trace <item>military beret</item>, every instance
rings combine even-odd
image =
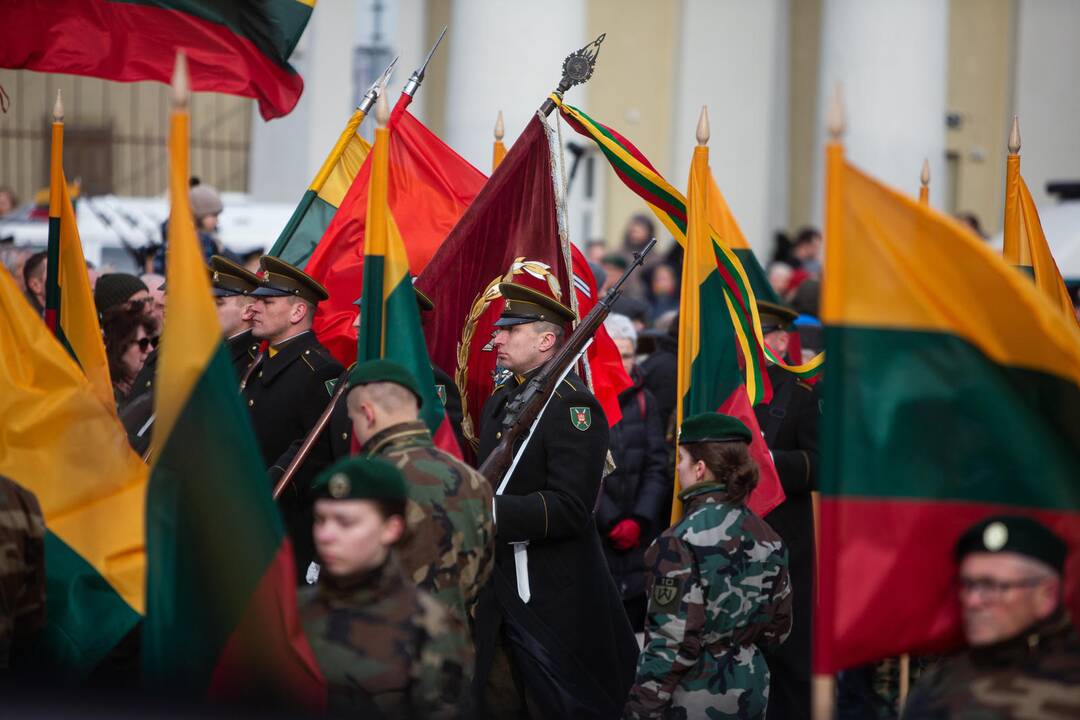
[[[409,391],[416,396],[418,405],[422,406],[423,399],[417,381],[411,372],[403,366],[390,360],[376,359],[357,364],[351,370],[348,377],[348,390],[371,383],[386,382],[397,384]]]
[[[778,304],[758,299],[757,306],[759,317],[763,332],[788,329],[798,316],[794,310]]]
[[[963,533],[954,548],[957,563],[970,553],[993,553],[1006,552],[1019,554],[1039,561],[1051,567],[1059,574],[1063,572],[1067,551],[1067,544],[1046,526],[1030,517],[1020,516],[999,515],[986,518]]]
[[[752,440],[752,434],[748,427],[738,419],[734,417],[713,412],[708,412],[692,416],[682,422],[679,434],[679,444],[685,444],[707,442],[720,442],[739,441],[749,444]]]
[[[348,499],[393,500],[403,501],[407,499],[407,489],[404,477],[397,467],[383,460],[367,456],[350,456],[336,462],[319,475],[312,486],[312,494],[315,499],[330,499],[343,500]]]
[[[251,292],[262,286],[262,279],[242,266],[220,255],[213,255],[210,262],[210,274],[213,296],[218,297],[225,297],[243,295]]]
[[[516,283],[503,282],[499,284],[499,290],[505,300],[504,307],[499,319],[493,324],[497,327],[504,327],[541,321],[549,322],[558,325],[574,321],[577,316],[571,309],[541,291]]]
[[[275,257],[269,256],[263,256],[260,260],[260,266],[265,273],[265,277],[258,288],[248,293],[253,296],[265,297],[282,296],[296,296],[316,305],[330,296],[324,286],[301,270]]]
[[[434,310],[434,304],[431,298],[414,286],[414,292],[419,310],[422,312],[426,312]],[[352,303],[358,307],[362,307],[362,295]]]

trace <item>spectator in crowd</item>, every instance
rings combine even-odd
[[[655,223],[649,215],[643,214],[635,214],[630,218],[625,229],[620,254],[625,265],[632,261],[634,253],[639,252],[655,235]],[[648,284],[643,271],[660,261],[658,252],[652,252],[646,258],[641,271],[634,273],[623,286],[624,295],[639,299],[648,299]],[[620,270],[613,280],[618,278],[622,271]]]
[[[647,269],[648,279],[648,288],[646,295],[650,305],[650,312],[652,317],[657,317],[678,307],[679,297],[679,288],[676,274],[674,270],[668,263],[660,262]]]
[[[11,213],[18,207],[18,199],[13,189],[7,186],[0,186],[0,219]]]
[[[982,240],[986,240],[986,234],[977,215],[971,212],[962,212],[955,216],[958,221],[969,229]]]
[[[47,251],[40,251],[32,255],[26,260],[22,270],[23,284],[25,288],[25,295],[38,315],[43,315],[46,301],[45,292],[47,261]]]
[[[95,304],[99,314],[116,307],[133,307],[138,305],[141,311],[144,305],[150,300],[150,294],[146,285],[136,276],[124,273],[107,273],[100,276],[95,284],[94,295]]]
[[[22,292],[26,290],[23,274],[23,270],[26,261],[32,253],[24,247],[17,247],[13,245],[13,240],[8,240],[0,237],[0,263],[11,275]]]
[[[678,365],[677,360],[678,338],[678,315],[676,314],[671,320],[666,333],[656,338],[656,347],[646,360],[641,365],[644,386],[653,394],[657,401],[658,409],[666,437],[672,442],[673,425],[672,421],[676,403]]]
[[[650,320],[650,306],[646,301],[630,297],[623,294],[618,297],[613,306],[612,312],[627,316],[631,321],[635,329],[639,333],[648,328]]]
[[[38,501],[32,493],[6,477],[0,476],[0,576],[0,677],[18,664],[17,659],[22,649],[26,648],[45,622],[45,571],[44,562],[45,523]]]
[[[96,284],[99,274],[95,266],[91,261],[87,260],[86,264],[89,286],[92,293],[95,290]]]
[[[604,270],[606,277],[604,284],[600,287],[599,291],[601,296],[605,294],[619,279],[625,271],[629,264],[625,257],[619,253],[612,252],[605,255],[601,261],[601,266]],[[631,280],[634,280],[637,274],[635,272],[623,287],[623,297],[633,297],[640,300],[640,296],[632,296],[627,294],[627,288]]]
[[[214,187],[201,182],[198,178],[192,178],[190,182],[189,199],[196,230],[205,263],[209,266],[212,255],[220,255],[234,262],[241,263],[241,257],[226,249],[219,238],[219,218],[224,209],[220,195]],[[165,275],[165,267],[168,221],[162,227],[163,245],[154,257],[153,264],[153,272],[160,275]]]
[[[257,274],[261,271],[260,260],[265,253],[263,248],[258,248],[242,254],[240,257],[239,263],[242,267],[250,272]]]
[[[165,279],[163,276],[155,273],[148,273],[140,276],[140,279],[147,288],[149,295],[149,299],[146,303],[144,309],[147,315],[149,316],[161,327],[163,322],[166,298],[164,289]]]
[[[823,245],[823,238],[820,231],[813,227],[804,227],[797,234],[791,249],[791,257],[797,268],[802,270],[812,277],[820,277]]]
[[[768,273],[768,282],[778,297],[785,297],[791,282],[793,273],[793,269],[788,263],[780,261],[775,261],[769,266]]]
[[[602,238],[592,238],[585,243],[584,254],[587,260],[591,263],[600,263],[607,251],[607,242]]]
[[[158,341],[156,325],[152,319],[145,315],[141,307],[128,307],[117,305],[103,312],[103,326],[106,354],[115,397],[118,406],[131,392],[133,381],[138,374],[152,349],[156,347]]]
[[[634,383],[619,395],[622,418],[611,430],[609,445],[616,469],[604,479],[597,515],[597,526],[603,540],[604,552],[634,632],[642,632],[646,608],[644,566],[644,551],[669,522],[662,515],[672,492],[672,480],[668,473],[668,459],[663,427],[655,398],[643,385],[643,377],[635,362],[637,332],[631,320],[624,315],[610,314],[604,324],[620,352],[624,367]]]

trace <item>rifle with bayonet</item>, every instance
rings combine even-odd
[[[530,434],[559,384],[574,367],[611,310],[622,291],[622,286],[657,242],[654,237],[641,251],[635,253],[633,261],[620,278],[577,326],[558,350],[527,383],[523,391],[508,403],[503,422],[500,442],[478,469],[495,489],[500,486],[528,441]]]

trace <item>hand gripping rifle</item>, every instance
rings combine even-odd
[[[528,382],[524,390],[508,403],[499,443],[479,468],[479,472],[501,493],[528,441],[530,435],[559,384],[573,368],[585,351],[621,293],[622,286],[634,270],[643,263],[645,257],[657,241],[653,238],[645,247],[634,255],[633,261],[620,278],[578,325],[559,349]],[[524,441],[515,452],[515,447],[520,439]]]

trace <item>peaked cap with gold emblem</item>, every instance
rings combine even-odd
[[[259,287],[249,294],[257,297],[296,296],[315,305],[329,297],[325,287],[301,270],[275,257],[263,256],[260,260],[260,265],[265,275]]]
[[[542,291],[519,283],[503,282],[498,287],[505,300],[504,308],[498,320],[494,324],[497,328],[542,321],[562,325],[572,322],[578,318],[572,310]]]
[[[250,293],[262,285],[262,279],[242,266],[220,255],[213,255],[210,261],[210,275],[213,297],[225,297],[245,295]]]

